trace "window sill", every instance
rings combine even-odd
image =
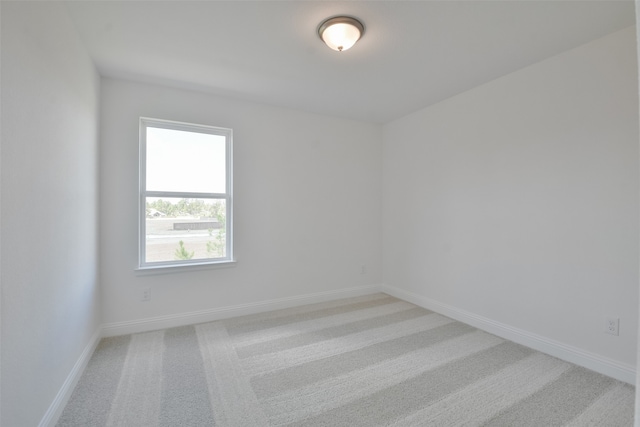
[[[148,275],[167,274],[206,270],[235,267],[237,260],[226,260],[224,261],[208,262],[184,264],[167,265],[153,266],[137,267],[135,271],[137,275]]]

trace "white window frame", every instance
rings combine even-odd
[[[232,181],[233,173],[232,138],[233,134],[232,129],[160,119],[141,117],[139,129],[140,152],[139,177],[139,257],[138,270],[152,270],[163,269],[178,270],[182,267],[225,266],[235,262],[233,254],[233,188]],[[225,200],[226,210],[226,240],[225,257],[219,258],[210,258],[190,260],[179,260],[146,262],[146,197],[192,198]],[[225,140],[226,188],[224,193],[179,192],[167,191],[146,191],[146,136],[148,127],[210,134],[224,136]]]

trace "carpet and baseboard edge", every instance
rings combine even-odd
[[[512,341],[627,383],[635,386],[636,369],[632,366],[507,325],[389,285],[370,285],[339,290],[323,292],[200,311],[121,322],[103,324],[93,335],[69,374],[52,403],[39,424],[39,427],[47,427],[55,425],[101,338],[207,322],[245,315],[357,296],[380,292],[384,292],[390,295]]]
[[[457,308],[402,289],[387,285],[381,285],[380,291],[461,322],[506,339],[558,358],[586,368],[635,386],[636,376],[636,368],[632,366],[545,337]]]
[[[168,328],[209,322],[234,317],[264,312],[339,299],[365,295],[380,292],[381,285],[369,285],[363,286],[276,299],[269,300],[192,312],[121,322],[108,323],[103,325],[102,332],[103,337],[117,336]]]
[[[102,328],[98,328],[91,337],[78,359],[74,365],[47,411],[39,423],[39,427],[50,427],[54,426],[61,415],[67,403],[95,350],[102,337]]]

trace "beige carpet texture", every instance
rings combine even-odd
[[[466,426],[633,426],[634,387],[498,337],[385,294],[375,294],[196,325],[103,339],[92,357],[57,425],[61,426],[239,426],[434,426],[443,427]]]

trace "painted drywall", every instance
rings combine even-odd
[[[0,424],[4,426],[36,426],[43,420],[81,355],[100,329],[100,306],[97,273],[97,176],[99,76],[79,40],[63,6],[49,2],[2,2],[1,36],[2,40],[1,65],[2,150],[1,207],[2,252],[1,257],[2,313],[2,417]]]
[[[639,166],[638,161],[638,82],[634,28],[628,28],[541,62],[393,122],[384,126],[383,159],[384,234],[383,238],[384,284],[432,301],[630,366],[635,366],[638,317]],[[620,318],[620,336],[604,334],[604,318],[609,315]]]
[[[217,97],[205,94],[121,80],[103,78],[101,89],[100,208],[101,274],[104,321],[106,325],[196,312],[376,284],[381,281],[381,174],[382,128],[378,125],[322,116]],[[138,222],[138,129],[140,116],[232,128],[234,141],[234,241],[237,264],[233,267],[155,275],[137,274]],[[151,289],[151,301],[141,302],[142,288]]]
[[[635,0],[635,10],[636,32],[636,45],[639,87],[640,89],[640,0]],[[635,400],[635,419],[634,426],[640,426],[640,393],[636,393]],[[639,324],[638,333],[638,340],[636,360],[636,367],[640,365],[640,326]],[[636,390],[640,389],[640,370],[636,368]],[[640,299],[637,306],[640,313]],[[640,92],[639,95],[639,100],[640,98]]]

